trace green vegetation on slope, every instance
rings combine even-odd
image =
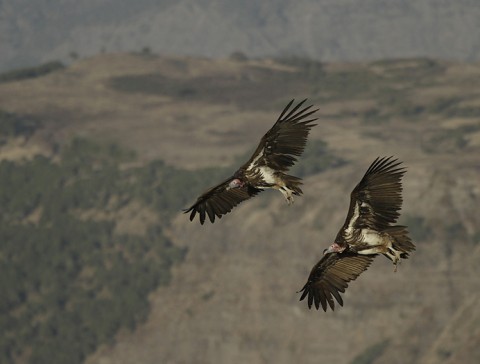
[[[133,155],[113,145],[101,146],[82,139],[75,139],[60,153],[61,161],[57,163],[42,156],[20,163],[0,161],[0,272],[0,290],[2,294],[0,305],[0,362],[9,363],[20,357],[31,363],[80,363],[101,343],[109,342],[121,327],[132,329],[145,318],[148,312],[148,293],[159,285],[169,283],[171,265],[181,261],[185,251],[174,246],[163,232],[171,216],[193,198],[193,186],[212,183],[218,175],[205,170],[194,172],[178,170],[158,160],[143,167],[124,169],[121,164],[132,160]],[[107,212],[113,213],[135,201],[159,215],[143,235],[116,232],[119,221],[102,217]],[[95,212],[87,215],[81,213],[86,211]]]
[[[60,163],[42,156],[20,163],[5,161],[0,162],[0,272],[0,288],[2,295],[0,306],[0,362],[9,363],[22,356],[30,363],[80,363],[101,344],[110,342],[120,328],[132,329],[147,316],[149,307],[147,298],[149,293],[159,285],[169,283],[171,265],[182,261],[185,251],[174,246],[163,232],[171,217],[192,202],[198,193],[233,173],[237,165],[226,168],[210,168],[193,171],[178,170],[158,160],[141,167],[124,168],[136,158],[133,154],[113,145],[102,146],[85,139],[74,139],[60,152]],[[343,161],[329,153],[324,142],[317,140],[309,143],[304,154],[292,172],[304,177],[338,165]],[[114,215],[135,202],[155,213],[155,223],[149,224],[144,235],[117,232],[120,222]],[[8,129],[4,135],[30,134],[31,130],[27,128]],[[6,120],[23,120],[17,116],[9,115]]]
[[[174,77],[161,73],[123,75],[111,78],[108,83],[109,87],[119,92],[167,96],[177,99],[225,104],[228,103],[250,108],[265,108],[265,95],[269,95],[269,99],[278,101],[274,108],[280,108],[284,105],[286,94],[297,98],[308,97],[317,104],[342,101],[361,100],[374,100],[375,104],[366,110],[357,112],[341,111],[333,117],[355,116],[367,124],[380,124],[389,122],[395,118],[413,122],[420,122],[428,116],[477,118],[480,114],[480,108],[476,106],[466,106],[462,102],[477,98],[474,93],[465,97],[442,97],[432,100],[412,98],[412,90],[432,88],[443,84],[447,68],[440,62],[423,58],[374,62],[367,64],[359,64],[354,67],[332,67],[317,61],[301,58],[290,57],[274,59],[278,63],[290,69],[276,69],[247,64],[235,73],[220,72],[214,75],[200,75],[186,78]],[[169,61],[178,69],[189,68],[188,64],[181,60]]]
[[[23,68],[17,69],[0,74],[0,83],[7,82],[16,81],[40,77],[61,69],[65,68],[62,62],[56,61],[52,61],[33,67]]]
[[[162,95],[184,100],[228,104],[234,104],[251,109],[257,108],[265,109],[265,95],[269,95],[269,100],[282,100],[280,107],[284,106],[286,95],[298,98],[312,95],[312,90],[322,84],[325,74],[322,64],[316,61],[289,58],[280,60],[286,65],[292,66],[292,70],[281,70],[262,67],[255,65],[246,65],[235,74],[228,72],[224,73],[220,72],[214,75],[199,75],[186,78],[174,77],[160,73],[123,75],[111,78],[107,85],[117,91],[128,93],[138,93],[152,95]],[[179,61],[170,61],[175,68],[182,69],[188,67],[185,62]]]
[[[19,116],[15,114],[0,110],[0,146],[6,142],[8,138],[17,137],[21,135],[27,137],[31,136],[41,125],[41,124],[38,120],[26,117]]]

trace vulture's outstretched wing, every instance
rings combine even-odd
[[[257,148],[250,159],[243,167],[249,170],[263,166],[267,166],[276,171],[283,172],[287,171],[297,160],[295,156],[299,156],[303,153],[306,143],[309,131],[315,124],[310,124],[318,118],[307,119],[319,109],[311,110],[312,105],[302,108],[302,105],[306,102],[306,98],[290,110],[289,110],[295,100],[291,100],[282,112],[274,125],[262,138]]]
[[[200,219],[200,223],[204,225],[206,214],[212,223],[214,222],[216,216],[219,218],[231,211],[233,207],[246,200],[263,190],[254,188],[247,184],[243,187],[227,190],[229,183],[233,178],[232,177],[216,186],[211,188],[201,195],[193,205],[189,208],[184,210],[184,213],[191,212],[190,217],[190,221],[192,221],[197,213],[199,213]]]
[[[368,228],[379,231],[383,231],[389,226],[397,221],[402,204],[402,187],[401,180],[405,172],[405,168],[398,166],[402,163],[391,157],[386,158],[384,157],[375,159],[361,180],[351,193],[351,199],[348,214],[342,230],[346,233],[347,236],[352,234],[353,230],[364,228]]]
[[[307,282],[300,292],[303,292],[300,298],[300,301],[308,296],[308,306],[310,309],[313,303],[318,311],[320,304],[325,312],[327,309],[327,303],[333,311],[335,306],[334,299],[343,307],[343,300],[339,293],[344,293],[349,281],[354,280],[364,271],[365,271],[374,259],[375,255],[361,255],[351,252],[344,252],[342,253],[332,253],[324,255],[320,261],[313,267]]]
[[[285,172],[296,160],[295,156],[300,156],[304,149],[309,131],[315,124],[310,123],[317,119],[308,119],[308,117],[318,110],[311,110],[312,106],[301,108],[306,100],[304,100],[290,110],[294,100],[292,100],[285,108],[274,125],[264,136],[252,157],[231,178],[207,191],[197,199],[196,203],[183,212],[187,213],[191,211],[190,220],[194,218],[198,211],[200,217],[200,221],[202,225],[207,214],[212,224],[216,216],[220,218],[241,202],[255,195],[267,187],[272,187],[271,182],[264,182],[262,172],[257,167],[267,166],[272,170],[267,173]],[[226,189],[233,178],[241,179],[245,186],[238,188]],[[288,176],[296,181],[298,177]]]

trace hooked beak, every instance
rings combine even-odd
[[[228,185],[226,189],[227,191],[231,189],[238,188],[243,186],[243,182],[242,182],[238,179],[233,179]]]
[[[331,253],[340,253],[344,251],[345,249],[345,247],[342,247],[335,243],[328,247],[328,249],[325,249],[323,253],[325,255]]]
[[[325,255],[331,253],[338,251],[334,249],[333,249],[331,245],[329,248],[324,250],[323,254]]]

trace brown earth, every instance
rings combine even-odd
[[[46,125],[30,142],[25,153],[20,142],[0,148],[0,159],[24,158],[36,148],[51,153],[44,143],[64,143],[77,134],[103,141],[115,141],[136,151],[141,161],[159,158],[182,168],[228,165],[239,155],[254,149],[261,135],[272,125],[283,105],[290,99],[307,97],[320,108],[318,126],[313,129],[310,139],[323,139],[334,153],[350,162],[342,167],[306,178],[303,195],[289,208],[278,193],[265,193],[244,204],[211,226],[192,223],[181,213],[172,221],[169,235],[176,244],[189,248],[186,261],[175,268],[172,283],[151,294],[151,312],[147,322],[131,333],[121,332],[112,346],[103,346],[85,362],[90,364],[129,363],[318,363],[350,363],[362,353],[369,363],[479,363],[480,291],[480,215],[476,212],[480,202],[480,123],[478,82],[480,74],[479,64],[427,63],[423,60],[333,65],[324,65],[310,76],[294,65],[279,64],[269,60],[245,61],[147,57],[136,55],[105,55],[85,60],[42,78],[0,85],[0,108],[7,111],[38,116]],[[381,256],[344,294],[345,307],[330,313],[309,311],[297,294],[324,248],[332,241],[348,210],[349,193],[374,158],[380,155],[396,155],[409,168],[404,180],[404,207],[401,223],[409,223],[416,236],[417,251],[394,272],[391,263]],[[155,217],[150,213],[131,206],[119,218],[139,217],[138,226],[128,226],[128,230],[141,232],[145,222]]]

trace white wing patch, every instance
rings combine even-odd
[[[277,179],[275,176],[275,171],[272,169],[266,166],[263,166],[259,168],[258,169],[264,181],[269,184],[277,184]]]
[[[345,232],[344,236],[347,240],[353,236],[354,229],[354,225],[360,215],[360,208],[358,202],[356,202],[354,208],[353,214],[350,220],[346,229],[345,228]]]
[[[247,168],[248,171],[250,171],[254,168],[256,168],[256,165],[259,159],[263,157],[264,153],[264,148],[262,148],[262,149],[255,157],[252,161]]]
[[[371,246],[371,248],[358,251],[359,254],[367,255],[385,253],[385,247],[389,248],[393,245],[390,239],[387,239],[376,231],[369,229],[361,229],[361,242]]]
[[[361,230],[362,242],[367,244],[371,246],[382,245],[384,244],[384,240],[383,238],[377,231],[373,230],[366,228],[368,229],[363,229]]]

